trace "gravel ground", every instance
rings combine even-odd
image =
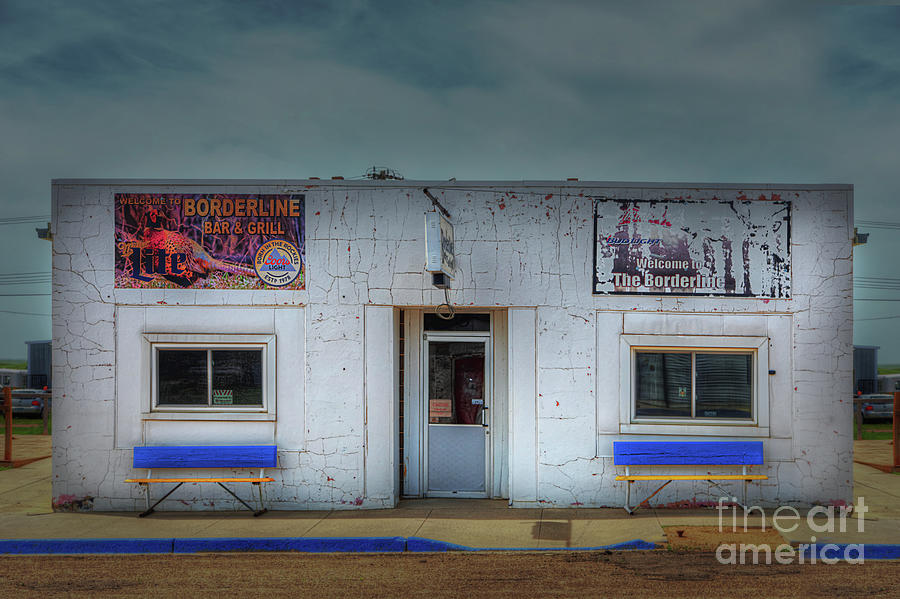
[[[758,599],[764,597],[900,597],[900,561],[870,561],[864,564],[727,566],[719,564],[712,553],[650,552],[613,552],[374,554],[305,554],[285,553],[107,556],[0,556],[0,596],[21,598],[36,597],[311,597],[436,598],[449,597],[620,597],[636,598],[727,597]]]

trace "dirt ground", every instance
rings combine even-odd
[[[732,530],[730,521],[724,530],[719,530],[718,526],[667,526],[663,527],[669,547],[677,551],[695,551],[699,550],[713,552],[722,544],[742,544],[767,545],[774,549],[787,542],[776,529],[770,527],[766,529],[754,528]]]
[[[869,561],[864,564],[728,566],[719,564],[712,553],[651,552],[609,552],[386,554],[295,554],[281,553],[130,556],[0,556],[0,596],[21,598],[40,597],[267,597],[443,598],[448,597],[623,597],[634,598],[665,597],[669,599],[695,597],[739,598],[790,597],[900,597],[900,561]]]
[[[12,456],[13,460],[32,460],[36,458],[50,458],[52,451],[52,439],[50,435],[46,435],[33,434],[29,435],[21,434],[14,434],[12,437]],[[2,435],[0,435],[0,459],[5,459],[4,452]],[[36,425],[40,424],[41,420],[35,420]]]
[[[856,440],[853,445],[854,449],[854,462],[872,466],[886,471],[890,471],[893,461],[893,442],[890,440]]]

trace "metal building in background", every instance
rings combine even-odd
[[[26,383],[29,388],[40,389],[45,386],[52,387],[52,341],[27,341],[27,379]]]
[[[866,346],[854,345],[853,350],[853,366],[854,390],[857,393],[868,394],[878,392],[878,350],[881,346]]]

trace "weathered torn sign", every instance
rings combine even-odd
[[[791,298],[790,223],[790,202],[778,200],[642,200],[606,198],[595,200],[594,294],[698,295]]]

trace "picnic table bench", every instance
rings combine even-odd
[[[768,475],[748,473],[748,468],[754,465],[763,465],[763,445],[762,441],[695,442],[648,441],[618,441],[613,443],[614,466],[625,466],[625,474],[615,476],[616,481],[627,481],[625,505],[624,509],[630,514],[647,502],[671,482],[678,480],[705,480],[730,496],[716,481],[729,480],[743,480],[743,502],[746,503],[747,483],[752,480],[768,480]],[[741,467],[741,473],[655,474],[632,474],[631,467],[653,467],[657,469],[679,467],[683,466],[705,467]],[[630,504],[631,486],[635,481],[665,481],[659,488],[632,509]]]
[[[142,478],[129,478],[124,482],[141,484],[146,489],[147,509],[138,516],[144,517],[152,513],[157,505],[168,497],[184,483],[216,483],[257,516],[267,511],[264,504],[261,484],[275,479],[265,476],[264,469],[276,466],[277,447],[273,445],[262,446],[152,446],[134,447],[133,468],[147,468],[147,476]],[[259,468],[258,476],[237,477],[183,476],[151,476],[154,469],[191,469],[198,470],[211,468],[244,469]],[[259,510],[255,509],[229,489],[224,483],[243,483],[243,481],[257,486],[259,493]],[[150,487],[154,483],[178,483],[172,489],[151,506]]]

